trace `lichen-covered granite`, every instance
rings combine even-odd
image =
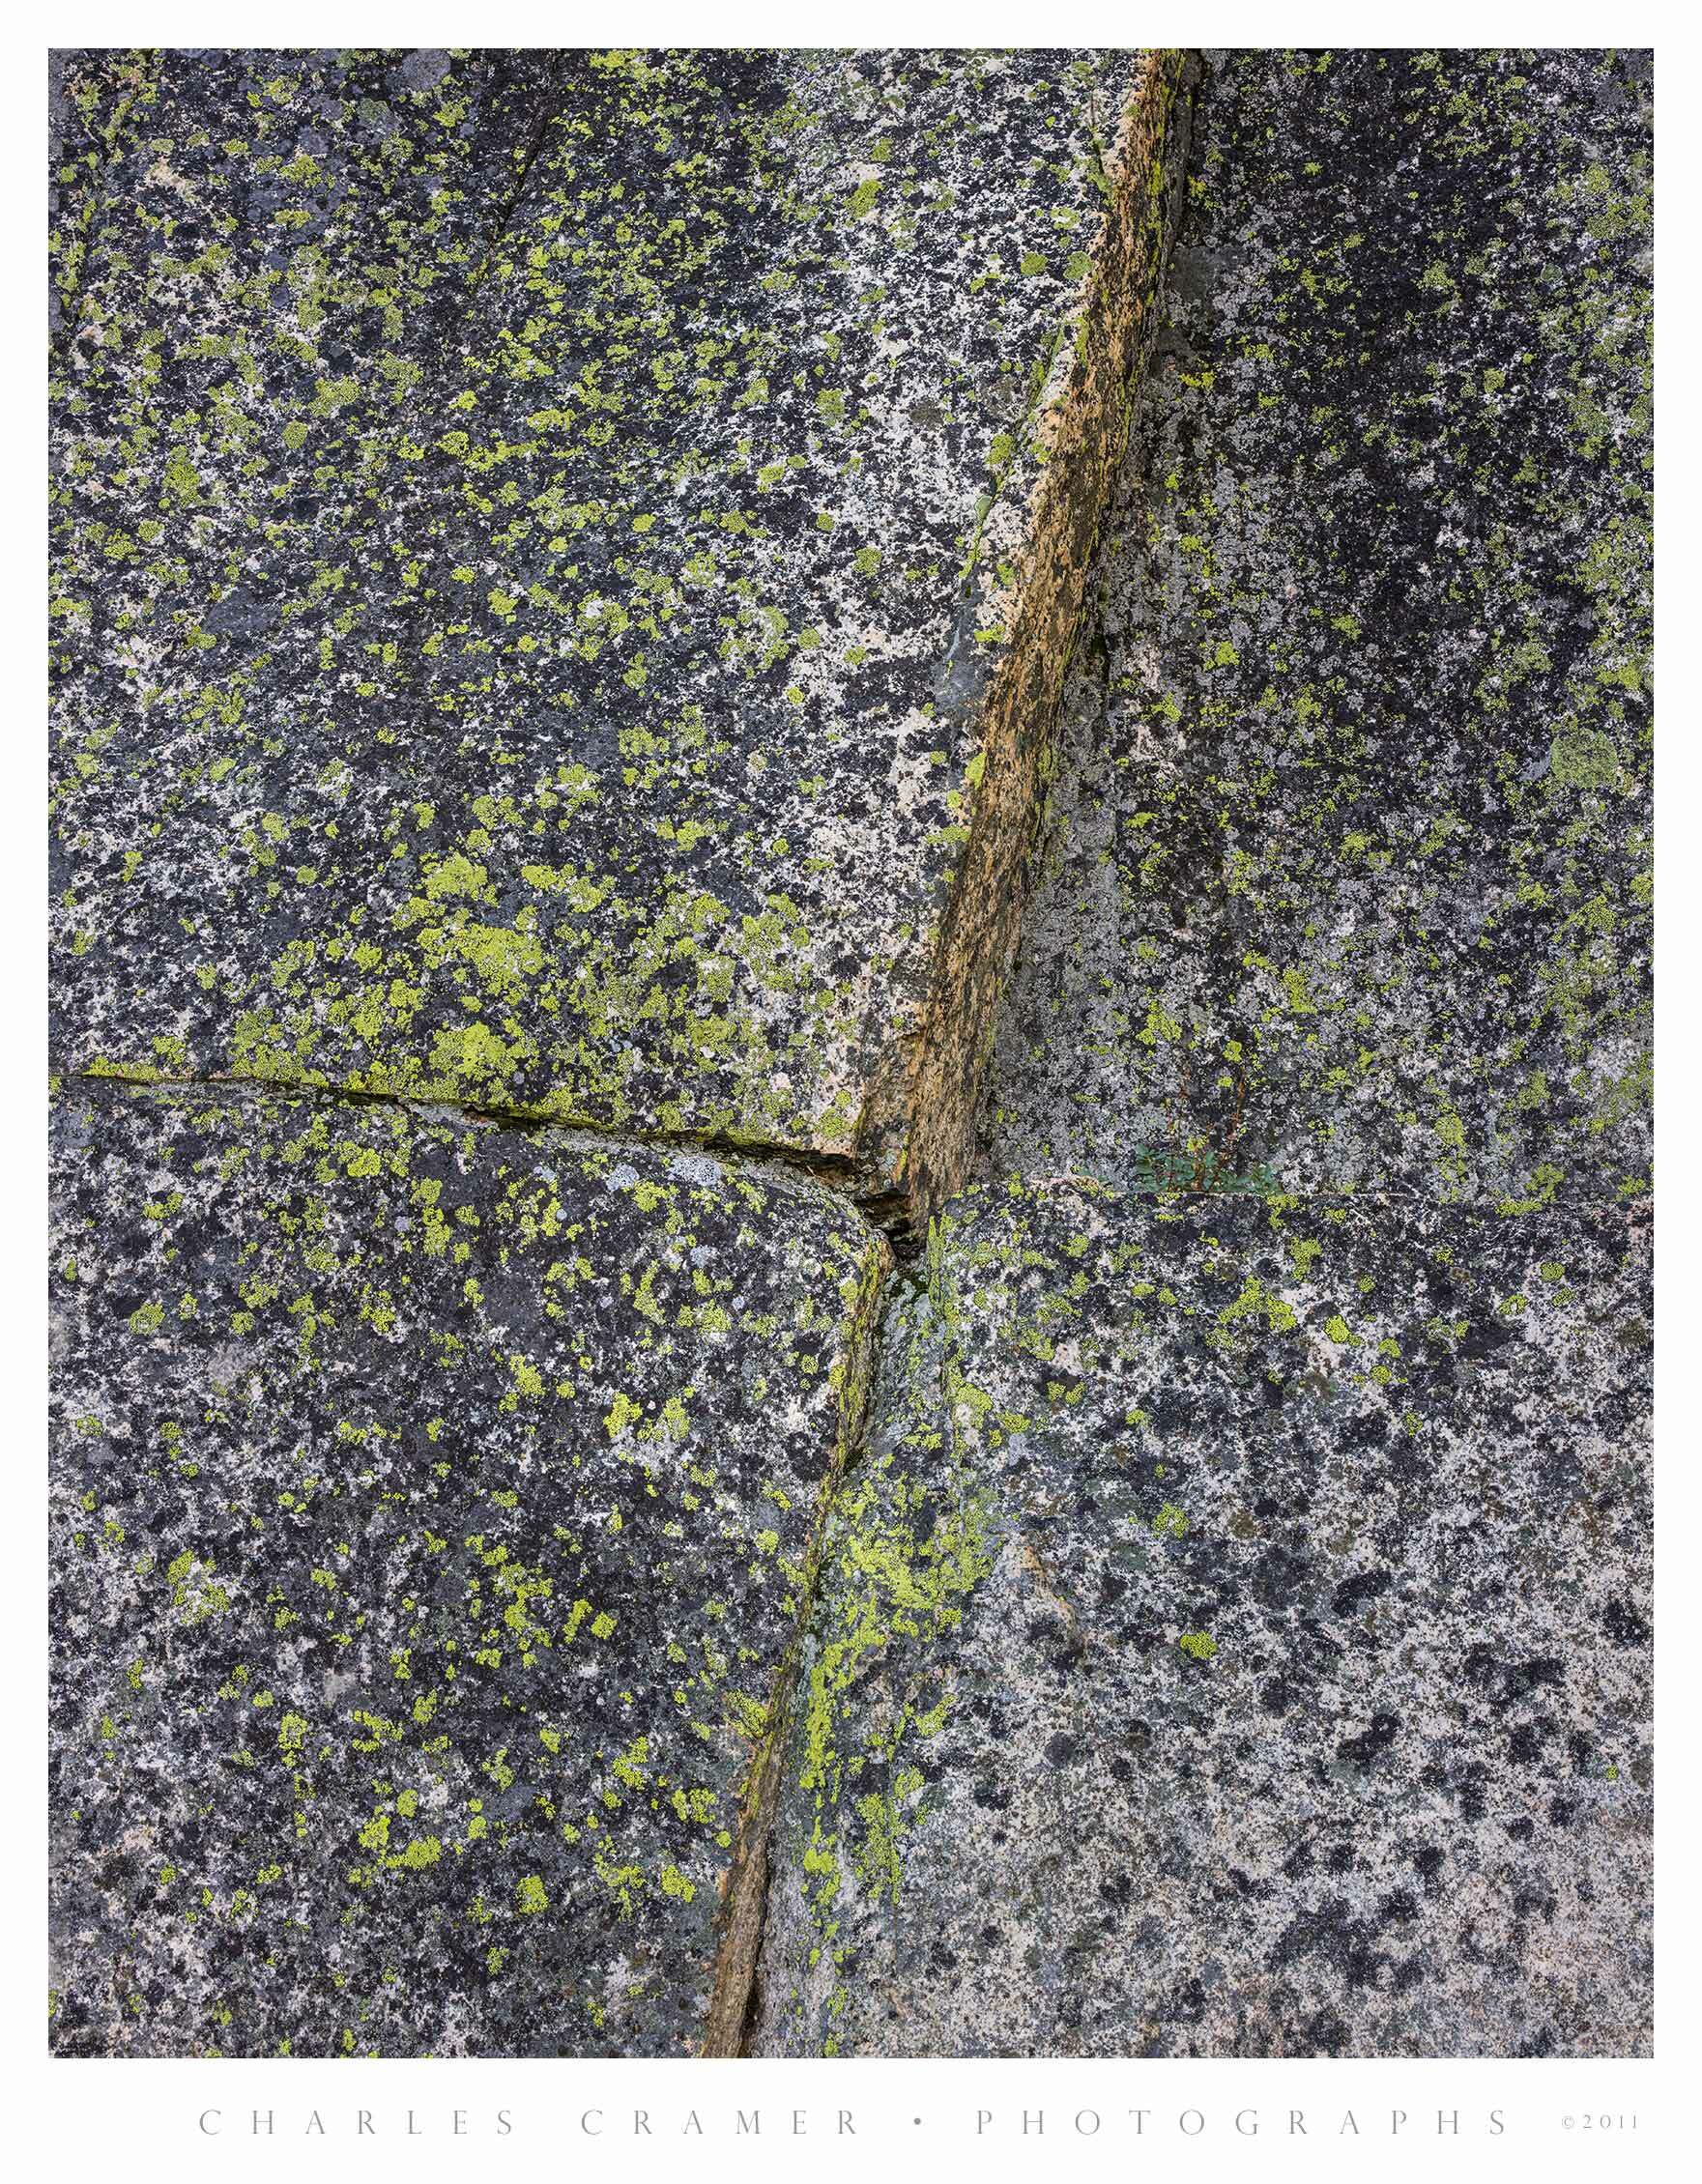
[[[1120,1197],[1102,1187],[996,1185],[966,1193],[938,1224],[923,1283],[901,1285],[886,1319],[872,1446],[834,1505],[778,1825],[755,2053],[860,2055],[1513,2055],[1648,2054],[1651,1960],[1647,1208],[1550,1209],[1524,1218],[1391,1202]]]
[[[1273,1176],[1289,1189],[1376,1185],[1517,1208],[1645,1190],[1650,1170],[1651,75],[1647,54],[1344,51],[1327,54],[1235,53],[1207,60],[1164,318],[1071,676],[1052,869],[1029,909],[1023,961],[1000,1030],[985,1135],[994,1168],[1211,1187]]]
[[[1163,234],[1178,57],[1122,53],[321,52],[77,52],[60,61],[53,243],[54,1039],[62,1068],[173,1079],[224,1076],[454,1102],[612,1129],[784,1148],[831,1160],[863,1191],[924,1206],[961,1178],[996,991],[1010,957],[1054,705],[1098,517],[1119,451]]]
[[[66,2055],[1646,2055],[1650,2051],[1650,63],[1636,53],[99,52],[60,55],[53,76],[54,2044]]]
[[[891,1297],[870,1452],[835,1505],[781,1806],[756,2041],[760,2053],[1449,2055],[1649,2053],[1650,85],[1647,55],[1348,52],[1208,56],[1161,329],[1071,674],[1053,846],[1001,1023],[983,1137],[988,1182],[944,1208],[922,1288]]]
[[[807,1585],[821,1502],[856,1422],[883,1242],[846,1202],[806,1180],[561,1132],[499,1131],[453,1114],[231,1091],[75,1085],[54,1113],[52,1615],[53,2044],[70,2055],[682,2054],[731,2039],[716,2018],[744,2010],[736,1925],[752,1915],[746,1798]]]

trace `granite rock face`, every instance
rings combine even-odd
[[[1098,515],[1117,458],[1162,238],[1177,58],[1123,54],[282,53],[68,55],[61,68],[54,245],[55,1038],[61,1067],[177,1079],[223,1076],[425,1098],[615,1129],[783,1148],[830,1160],[863,1191],[925,1206],[962,1176],[993,1004],[1010,957],[1054,706]]]
[[[1205,1188],[1398,1186],[1439,1200],[1525,1206],[1645,1190],[1649,1173],[1651,760],[1650,88],[1647,55],[1346,52],[1330,55],[1234,54],[1208,61],[1163,324],[1070,681],[1055,842],[999,1037],[985,1135],[995,1168]]]
[[[740,1932],[754,1911],[748,1801],[810,1570],[819,1510],[856,1418],[883,1243],[845,1202],[807,1181],[567,1133],[497,1131],[455,1115],[235,1092],[74,1086],[55,1108],[53,1481],[53,2042],[70,2055],[678,2054],[732,2040],[749,1985]]]
[[[764,2054],[1633,2055],[1650,2052],[1649,1627],[1649,74],[1646,55],[1256,52],[1207,57],[1160,331],[1071,673],[1053,843],[1001,1022],[982,1139],[990,1181],[944,1208],[923,1285],[891,1296],[870,1452],[835,1504],[778,1827],[756,2045]]]
[[[53,2043],[65,2055],[1631,2055],[1650,2052],[1650,64],[1617,53],[68,52],[52,68]]]
[[[927,2055],[1630,2055],[1650,2052],[1648,1260],[1645,1214],[1620,1207],[1522,1218],[1369,1199],[1336,1207],[1225,1197],[1160,1202],[1057,1186],[972,1191],[938,1222],[925,1280],[888,1309],[872,1447],[834,1505],[778,1827],[755,2053]]]

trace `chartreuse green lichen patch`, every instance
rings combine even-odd
[[[1024,863],[1008,855],[942,938],[979,805],[997,791],[1031,819],[1031,779],[990,724],[995,685],[1043,733],[1105,484],[1154,252],[1133,145],[1164,127],[1175,68],[1139,52],[236,52],[73,53],[63,64],[52,408],[57,1039],[67,1068],[142,1078],[211,1076],[454,1102],[500,1113],[840,1157],[876,1188],[922,1192],[927,1168],[965,1158],[983,1014],[957,987],[998,971]],[[939,1087],[911,1083],[917,1028],[932,1006],[951,1055]],[[906,1158],[923,1106],[934,1117],[928,1154]]]
[[[1612,1204],[1536,1219],[1387,1198],[1318,1224],[1303,1208],[1236,1194],[1164,1202],[1040,1181],[969,1192],[936,1222],[923,1279],[892,1288],[867,1452],[832,1509],[778,1818],[755,2053],[855,2055],[1453,2054],[1470,2013],[1489,2053],[1630,2051],[1645,2037],[1648,1767],[1647,1245]],[[1542,1890],[1576,1886],[1567,1984],[1548,1978],[1554,1932],[1529,1909]]]
[[[1023,53],[397,52],[76,52],[55,60],[51,189],[54,844],[54,2046],[64,2054],[1633,2054],[1649,2046],[1650,146],[1648,56],[1615,52]],[[805,1155],[928,1234],[902,1279],[850,1199],[752,1155]]]
[[[883,1243],[847,1203],[805,1180],[558,1131],[525,1134],[380,1104],[107,1084],[68,1088],[55,1106],[54,1892],[58,2048],[105,2055],[693,2053],[704,2035],[741,1804],[798,1622],[822,1491],[840,1462]]]

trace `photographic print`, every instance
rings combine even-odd
[[[1614,47],[109,47],[50,58],[50,2051],[61,2058],[1629,2058],[1652,2054],[1652,55]]]

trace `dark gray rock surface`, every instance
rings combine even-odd
[[[994,990],[1007,964],[1045,739],[1094,527],[1116,457],[1160,224],[1172,65],[1147,54],[1023,53],[82,54],[65,62],[54,269],[61,322],[54,369],[55,1048],[64,1068],[324,1085],[833,1157],[872,1191],[924,1192],[962,1167]]]
[[[939,1221],[923,1284],[901,1287],[886,1316],[872,1445],[834,1505],[777,1832],[755,2053],[925,2055],[1623,2055],[1650,2052],[1648,1237],[1643,1210],[1552,1211],[1520,1219],[1369,1199],[1334,1208],[1222,1197],[1161,1202],[1058,1186],[972,1191]]]
[[[54,1119],[52,2041],[65,2055],[695,2054],[708,2031],[747,1795],[805,1590],[819,1508],[857,1408],[882,1242],[844,1201],[803,1180],[553,1130],[530,1135],[375,1104],[83,1085],[61,1094]]]

